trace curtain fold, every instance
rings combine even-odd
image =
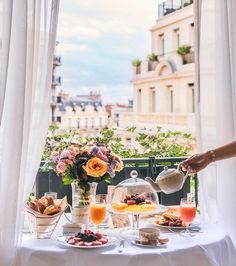
[[[199,104],[200,114],[200,128],[197,129],[200,136],[200,145],[201,151],[209,150],[225,144],[236,139],[236,53],[235,49],[236,45],[236,2],[233,0],[202,0],[201,9],[201,17],[200,32],[201,36],[200,47],[200,85],[201,91]],[[236,215],[235,209],[236,203],[235,191],[236,183],[236,160],[235,158],[212,164],[200,173],[201,207],[204,221],[219,222],[228,232],[236,246],[236,229],[235,225]]]
[[[24,206],[32,189],[40,162],[42,154],[47,130],[50,119],[50,90],[52,78],[53,57],[56,39],[56,33],[59,5],[59,0],[2,0],[3,4],[3,21],[5,21],[5,28],[2,35],[2,46],[3,51],[8,48],[8,54],[4,54],[4,59],[0,62],[2,67],[1,90],[2,94],[0,98],[2,113],[1,125],[2,137],[0,171],[0,207],[2,215],[0,217],[0,265],[14,265],[17,249],[21,241],[21,231],[23,223],[23,216]]]

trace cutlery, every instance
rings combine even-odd
[[[124,240],[121,240],[119,244],[119,247],[118,252],[121,253],[123,252],[124,246]]]

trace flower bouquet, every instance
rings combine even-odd
[[[74,144],[61,151],[53,150],[50,157],[50,165],[57,174],[62,177],[62,180],[65,185],[69,185],[75,182],[79,188],[81,198],[83,198],[84,204],[85,206],[88,201],[88,197],[90,190],[90,184],[94,182],[98,183],[104,181],[109,183],[111,179],[115,176],[115,172],[120,172],[123,168],[123,163],[119,156],[113,153],[110,148],[102,146],[98,146],[93,144],[88,144],[81,146],[77,144]]]

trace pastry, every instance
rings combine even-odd
[[[61,211],[61,207],[56,205],[51,205],[47,207],[46,208],[43,213],[43,214],[48,215],[53,215]]]
[[[44,205],[38,200],[36,199],[28,203],[29,207],[33,210],[40,213],[43,213],[45,208]]]
[[[52,197],[41,197],[39,200],[39,202],[43,204],[45,208],[51,205],[54,205],[54,201]]]

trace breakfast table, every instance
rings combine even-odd
[[[123,251],[119,253],[119,244],[121,240],[121,236],[120,229],[106,229],[102,230],[107,234],[117,237],[117,243],[111,246],[101,248],[89,249],[83,249],[63,246],[57,241],[57,237],[62,234],[60,225],[59,224],[51,239],[34,239],[30,233],[24,233],[22,244],[18,252],[18,266],[77,266],[94,265],[98,266],[111,265],[116,266],[120,265],[151,266],[157,265],[168,266],[214,266],[218,265],[225,266],[231,266],[236,265],[236,251],[230,238],[225,231],[216,224],[210,225],[205,224],[200,231],[194,233],[194,237],[180,236],[179,231],[165,230],[161,230],[161,236],[168,237],[169,241],[166,245],[156,248],[141,247],[133,245],[130,241],[125,240]],[[141,219],[140,223],[140,227],[157,227],[149,221]],[[66,221],[61,220],[62,224]]]

